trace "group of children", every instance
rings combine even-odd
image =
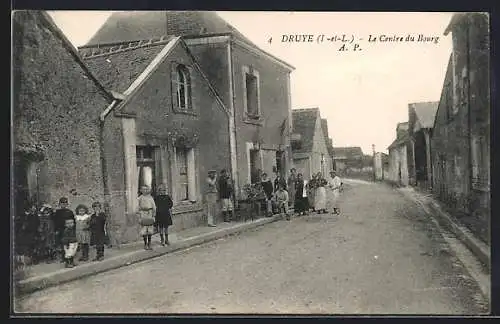
[[[62,197],[59,201],[60,208],[54,213],[54,218],[56,246],[61,247],[62,259],[68,269],[75,266],[74,258],[80,246],[81,256],[79,261],[88,261],[90,245],[95,245],[96,251],[96,258],[92,261],[101,261],[104,257],[104,247],[106,236],[105,223],[106,225],[106,217],[100,202],[93,202],[92,207],[93,212],[90,216],[87,206],[81,204],[76,207],[75,212],[68,208],[68,198]]]

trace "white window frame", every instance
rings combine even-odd
[[[261,115],[260,90],[260,75],[258,71],[252,68],[252,69],[248,66],[243,66],[242,69],[242,77],[243,95],[243,99],[245,116],[248,118],[249,117],[260,117]],[[257,87],[256,91],[257,95],[257,115],[249,114],[248,107],[247,89],[246,84],[246,78],[247,74],[254,76],[256,79]]]
[[[182,64],[176,64],[175,68],[176,74],[175,72],[175,77],[172,81],[175,86],[176,92],[177,110],[185,112],[192,112],[191,97],[191,80],[190,71],[188,67]],[[184,87],[185,94],[184,95],[184,105],[182,105],[181,94],[181,88]],[[182,74],[185,80],[181,81],[179,77]]]

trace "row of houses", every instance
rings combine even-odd
[[[110,216],[108,229],[115,244],[136,240],[138,233],[135,213],[139,188],[143,184],[150,185],[154,193],[159,183],[167,184],[174,202],[173,219],[175,230],[201,225],[205,220],[204,204],[205,180],[208,170],[230,170],[238,199],[244,185],[258,181],[258,175],[263,172],[285,176],[293,166],[307,178],[319,171],[326,175],[333,167],[333,148],[326,119],[321,118],[319,108],[291,110],[290,77],[293,66],[262,50],[213,12],[119,12],[112,14],[86,45],[75,48],[45,11],[17,11],[13,20],[13,108],[14,212],[20,212],[27,204],[44,203],[56,205],[59,197],[69,197],[72,209],[81,203],[89,205],[94,201],[103,201]]]
[[[414,185],[430,191],[449,208],[459,214],[478,230],[483,232],[489,228],[490,214],[490,101],[489,28],[488,16],[480,13],[460,13],[454,15],[444,34],[452,33],[453,49],[450,56],[439,101],[414,103],[409,104],[408,111],[409,116],[408,121],[399,123],[396,129],[396,140],[389,146],[390,164],[390,179],[402,185]]]

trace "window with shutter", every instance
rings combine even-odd
[[[184,148],[177,148],[176,151],[177,173],[177,197],[176,195],[178,201],[186,201],[190,200],[190,174],[189,170],[190,170],[189,162],[190,162],[188,158],[190,149]]]
[[[192,93],[191,88],[191,80],[190,69],[186,66],[182,64],[173,64],[171,76],[172,80],[172,99],[174,111],[181,112],[192,112],[193,110],[191,97]]]

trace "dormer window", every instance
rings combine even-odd
[[[173,97],[172,99],[173,103],[174,111],[183,112],[192,112],[193,110],[191,96],[191,80],[190,69],[186,66],[182,64],[174,64],[172,71],[172,93]]]

